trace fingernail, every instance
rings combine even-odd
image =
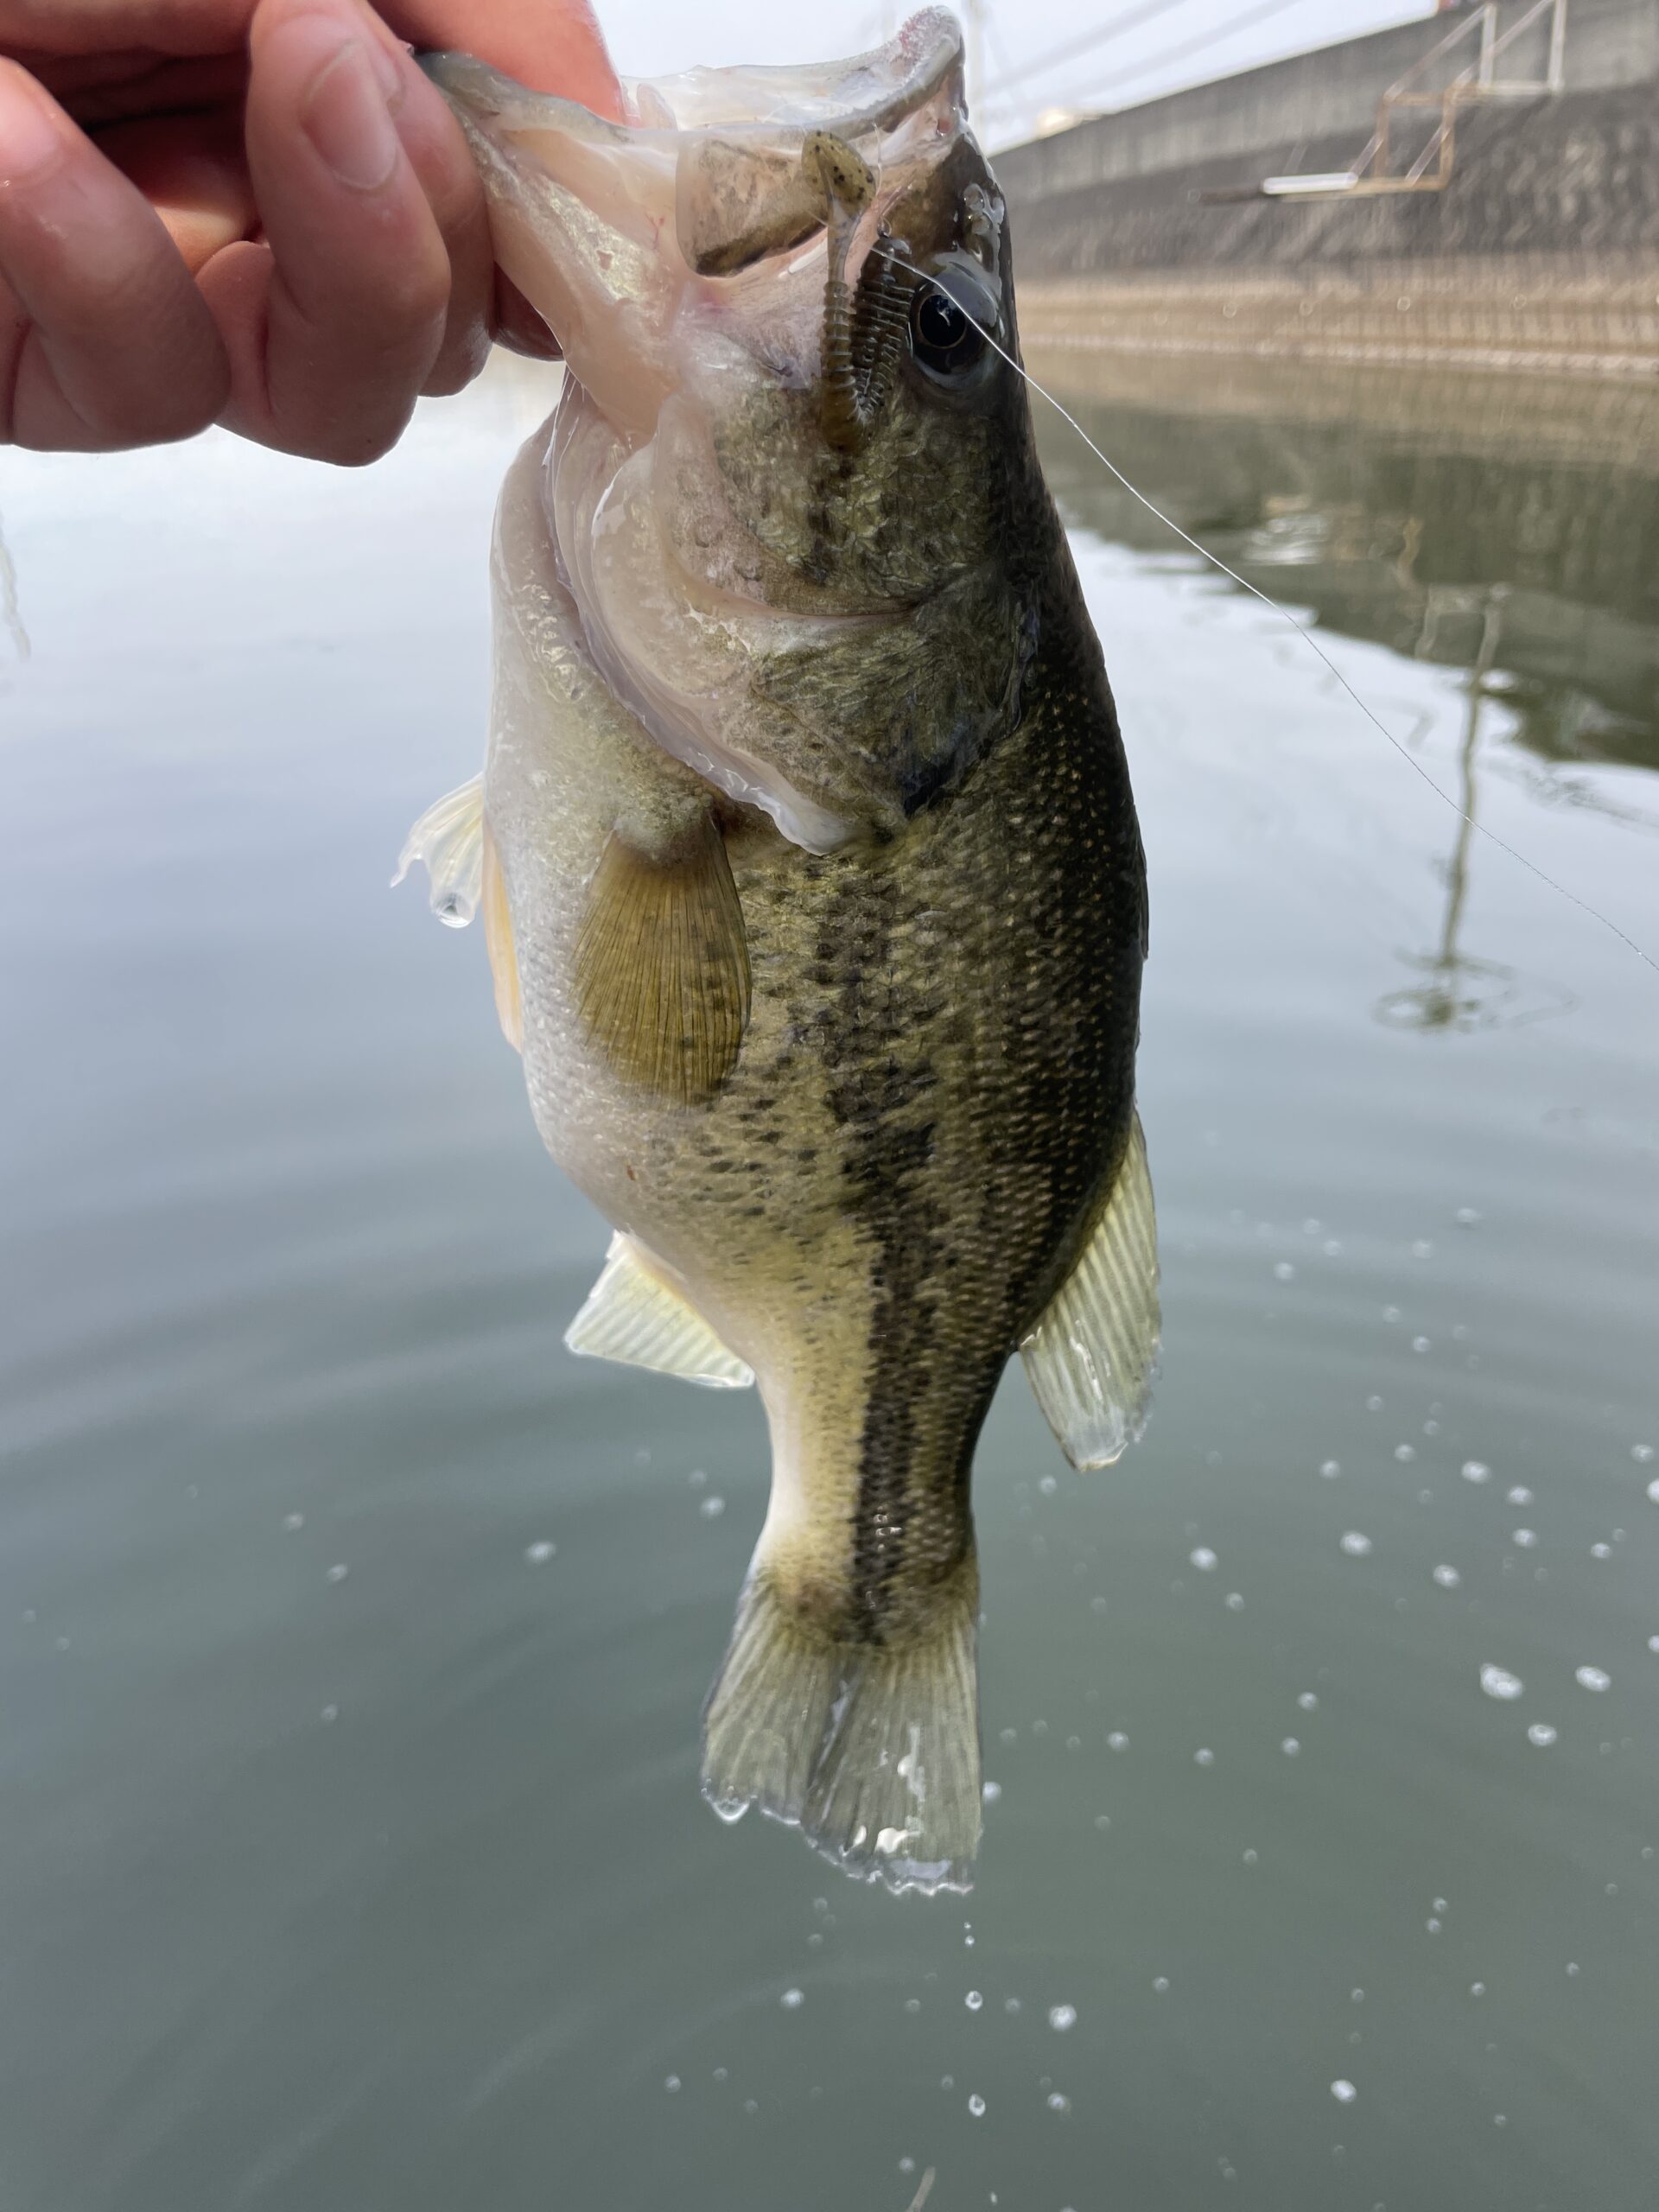
[[[313,79],[302,103],[301,124],[322,161],[341,184],[365,191],[383,186],[392,174],[399,156],[399,142],[376,66],[365,44],[353,38],[342,44]]]
[[[48,170],[64,154],[67,139],[26,73],[12,66],[0,64],[0,183],[22,182]]]

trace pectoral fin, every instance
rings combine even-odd
[[[735,1064],[750,1012],[750,973],[743,918],[722,837],[711,813],[702,810],[658,849],[649,849],[619,830],[610,836],[591,882],[574,955],[579,1015],[590,1039],[620,1078],[675,1104],[694,1106],[711,1099]]]
[[[1124,1159],[1108,1203],[1076,1267],[1020,1348],[1029,1377],[1042,1410],[1071,1464],[1081,1470],[1111,1465],[1143,1431],[1160,1340],[1159,1277],[1154,1199],[1139,1114],[1135,1116]]]
[[[687,1300],[657,1272],[634,1241],[620,1232],[613,1237],[604,1268],[590,1294],[566,1334],[565,1344],[574,1352],[636,1365],[715,1388],[744,1388],[754,1382],[753,1370],[731,1353]]]

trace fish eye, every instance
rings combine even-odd
[[[987,350],[986,331],[995,329],[997,309],[988,292],[957,269],[922,275],[912,296],[909,320],[912,352],[920,365],[936,378],[960,378],[977,365]]]

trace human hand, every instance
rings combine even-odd
[[[621,97],[587,0],[385,0],[378,16],[359,0],[0,0],[0,443],[98,451],[184,438],[216,420],[267,445],[340,464],[368,462],[396,442],[419,394],[458,391],[480,368],[493,336],[549,355],[556,350],[538,319],[495,271],[480,187],[457,123],[402,44],[463,47],[531,84],[618,116]]]

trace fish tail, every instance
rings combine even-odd
[[[734,1821],[753,1803],[773,1818],[798,1827],[818,1851],[855,1878],[924,1892],[970,1888],[982,1821],[976,1653],[978,1573],[971,1548],[918,1619],[881,1638],[830,1634],[789,1599],[760,1557],[750,1569],[728,1649],[704,1709],[702,1791],[721,1816]]]

